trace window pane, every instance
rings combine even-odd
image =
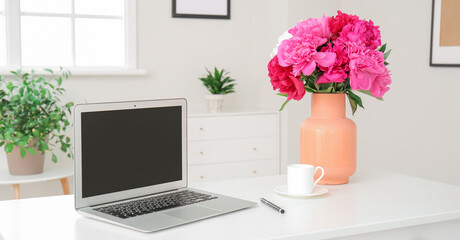
[[[5,7],[5,1],[4,0],[0,0],[0,12],[3,12]]]
[[[68,66],[72,65],[71,25],[70,18],[56,17],[44,17],[22,16],[21,21],[22,65],[29,66]]]
[[[116,19],[89,19],[77,18],[75,22],[76,66],[124,66],[124,38],[123,21]]]
[[[123,16],[124,8],[124,0],[75,0],[75,13],[80,14],[85,14],[104,15]]]
[[[70,13],[71,11],[71,1],[69,0],[21,0],[20,3],[21,12],[29,12],[50,13]]]
[[[5,32],[5,25],[4,16],[2,15],[0,15],[0,66],[5,66],[6,64],[6,49]]]

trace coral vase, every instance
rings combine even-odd
[[[349,177],[353,175],[356,169],[356,153],[357,149],[356,126],[354,122],[346,117],[345,102],[345,93],[336,93],[334,94],[312,94],[311,109],[311,117],[306,119],[301,125],[300,140],[300,163],[323,167],[325,171],[325,175],[318,184],[329,185],[343,184],[348,183]]]

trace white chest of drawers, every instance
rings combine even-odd
[[[200,181],[217,180],[257,176],[274,175],[280,173],[280,130],[279,113],[276,111],[244,111],[240,112],[232,112],[213,114],[190,114],[188,120],[188,163],[189,181],[194,182]]]

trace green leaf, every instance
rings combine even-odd
[[[55,163],[57,163],[57,158],[55,154],[52,154],[52,161]]]
[[[38,150],[43,152],[44,151],[49,150],[49,146],[48,145],[45,141],[41,140],[40,139],[40,143],[38,149]]]
[[[389,56],[392,50],[390,49],[389,51],[384,54],[384,59],[386,60]]]
[[[6,143],[3,141],[1,142],[0,143],[0,147],[1,147]]]
[[[342,81],[340,84],[339,82],[336,86],[336,90],[339,92],[343,92],[344,90],[345,85]]]
[[[313,90],[306,86],[305,85],[305,90],[310,93],[315,93]]]
[[[310,78],[312,79],[311,82],[313,82],[314,85],[317,90],[318,88],[318,92],[320,89],[319,84],[317,82],[314,78]]]
[[[52,74],[54,74],[53,70],[49,68],[45,68],[44,71],[46,71]]]
[[[56,79],[59,86],[62,84],[62,77],[59,77]]]
[[[322,93],[330,93],[334,92],[334,83],[330,82],[332,83],[329,83],[319,84],[319,91],[317,92]]]
[[[286,105],[290,100],[286,100],[282,105],[280,109],[278,110],[281,111],[282,111]]]
[[[347,97],[349,101],[352,111],[352,115],[354,115],[357,109],[357,105],[355,101],[349,96],[351,95],[347,95]]]
[[[10,92],[12,90],[14,86],[12,82],[10,82],[7,84],[7,88]]]
[[[319,92],[315,85],[314,82],[314,78],[310,76],[306,76],[302,74],[301,77],[301,79],[304,83],[305,81],[305,90],[311,93]]]
[[[7,133],[4,134],[4,139],[6,140],[10,140],[11,138],[11,134],[7,132]]]
[[[370,91],[368,90],[357,90],[360,92],[367,95],[375,98],[382,101],[384,100],[380,97],[374,97]]]
[[[28,146],[27,150],[30,154],[35,155],[36,153],[36,152],[33,148],[29,147]]]
[[[32,135],[37,138],[39,137],[40,132],[38,130],[34,129],[32,131]]]
[[[387,44],[386,43],[380,47],[378,51],[383,52],[381,53],[385,53],[386,48]]]
[[[14,148],[14,144],[12,143],[7,143],[5,147],[5,151],[6,153],[10,153],[13,149]]]
[[[360,106],[362,108],[364,108],[362,102],[361,98],[357,95],[355,94],[351,91],[347,91],[348,96],[354,100],[352,101],[355,101],[359,107]]]
[[[29,79],[28,78],[30,74],[29,73],[25,73],[22,75],[22,79],[25,81]]]
[[[22,158],[24,158],[26,154],[26,150],[22,147],[20,147],[20,154]]]

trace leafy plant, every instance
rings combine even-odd
[[[14,76],[12,80],[6,81],[0,75],[0,147],[4,146],[5,152],[10,153],[14,147],[20,147],[21,158],[24,158],[28,154],[37,155],[36,148],[41,155],[59,145],[61,150],[66,153],[68,157],[72,157],[70,146],[70,138],[63,133],[69,125],[68,117],[71,113],[71,108],[74,104],[70,102],[62,106],[59,106],[60,98],[66,90],[60,86],[63,80],[68,79],[71,74],[70,71],[61,69],[56,73],[49,69],[44,69],[52,75],[46,78],[42,75],[36,74],[34,70],[27,72],[23,72],[20,70],[11,72]],[[57,163],[57,157],[53,152],[52,157],[52,161]],[[32,140],[37,140],[31,147]]]
[[[225,70],[223,69],[219,71],[215,66],[214,70],[214,74],[212,73],[207,69],[206,70],[208,73],[207,77],[199,78],[203,83],[204,86],[208,89],[211,94],[224,94],[233,93],[235,84],[233,82],[236,81],[228,76],[229,72],[225,72]]]

